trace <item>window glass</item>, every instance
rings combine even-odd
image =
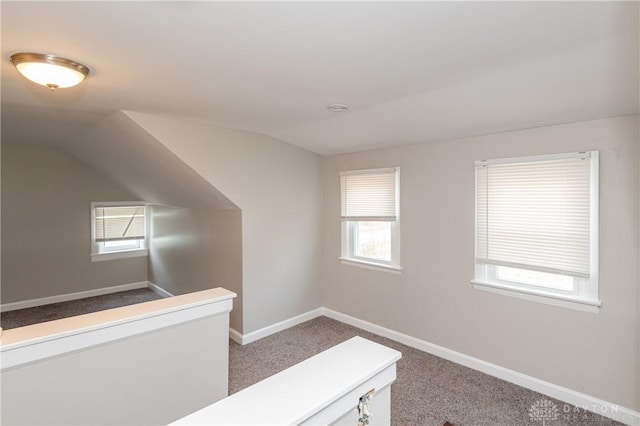
[[[146,255],[147,223],[147,210],[145,205],[138,202],[93,202],[91,206],[91,212],[92,260],[107,260],[122,257],[128,257]]]
[[[503,266],[498,266],[496,269],[496,280],[519,283],[526,285],[536,286],[544,288],[570,292],[574,292],[574,277],[563,275],[530,270]]]
[[[391,262],[391,222],[362,221],[355,222],[354,249],[354,256],[367,258]]]

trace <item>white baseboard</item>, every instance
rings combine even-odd
[[[173,297],[174,295],[166,290],[151,282],[147,282],[147,284],[148,288],[155,292],[157,294],[164,298],[169,297]]]
[[[318,308],[288,319],[246,334],[241,334],[230,327],[230,338],[241,345],[247,344],[297,325],[315,318],[322,316],[322,308]]]
[[[484,373],[538,392],[559,400],[613,419],[628,425],[640,426],[640,412],[627,408],[554,384],[464,354],[363,320],[326,308],[321,308],[322,315],[353,326],[431,354]]]
[[[146,280],[141,282],[138,282],[114,286],[66,294],[28,300],[3,304],[0,305],[0,312],[5,312],[56,303],[63,302],[97,296],[131,290],[148,287],[150,285]]]
[[[229,330],[229,338],[238,344],[242,345],[242,339],[243,337],[241,333],[230,327]]]

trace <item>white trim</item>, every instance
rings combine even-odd
[[[241,345],[245,345],[281,331],[323,315],[322,310],[324,308],[318,308],[313,310],[279,322],[246,334],[242,334],[230,327],[230,338]]]
[[[137,257],[148,256],[149,238],[150,233],[149,204],[143,201],[109,201],[105,202],[90,202],[90,215],[91,261],[93,262]],[[109,252],[101,252],[96,241],[95,228],[95,209],[101,207],[118,207],[120,206],[140,206],[144,207],[144,221],[145,233],[143,241],[144,248],[129,250],[121,250]]]
[[[384,327],[326,308],[320,308],[323,315],[336,320],[370,332],[467,367],[535,391],[562,401],[618,421],[628,425],[640,426],[640,412],[611,403],[567,388],[553,384],[522,373],[499,366],[461,353]]]
[[[517,287],[474,279],[471,283],[475,289],[477,289],[499,294],[550,305],[563,307],[586,312],[598,313],[601,305],[601,300],[593,300],[580,298],[569,295],[560,295],[559,293],[528,289],[523,287]]]
[[[104,310],[102,314],[108,320],[91,325],[76,327],[72,329],[2,345],[0,349],[2,360],[1,371],[72,352],[164,328],[186,322],[206,317],[231,312],[235,294],[223,289],[214,289],[220,296],[201,299],[193,299],[199,295],[195,293],[182,296],[182,301],[177,297],[168,302],[164,300],[151,301],[146,304],[150,311],[138,313],[143,304],[120,308],[126,312],[136,312],[133,316],[111,319]],[[80,321],[87,315],[65,320],[70,321]],[[26,332],[17,329],[4,332],[5,336],[9,332]],[[42,327],[45,323],[36,325]]]
[[[243,345],[242,341],[243,337],[241,333],[230,327],[229,330],[229,338],[238,344]]]
[[[376,174],[397,172],[400,166],[395,166],[393,167],[382,168],[368,169],[356,170],[340,171],[339,176],[361,175]]]
[[[381,264],[348,258],[340,257],[339,259],[342,264],[356,266],[361,267],[366,269],[382,271],[397,274],[402,274],[402,268]]]
[[[157,285],[149,281],[146,283],[148,284],[148,288],[153,291],[157,294],[164,298],[169,297],[174,297],[174,294],[173,294],[169,292]]]
[[[590,180],[591,184],[590,195],[590,271],[589,284],[587,287],[587,296],[594,299],[599,299],[599,234],[600,230],[599,219],[599,210],[600,206],[599,195],[600,190],[599,181],[599,172],[600,166],[599,155],[599,151],[590,151],[591,158],[590,165]]]
[[[558,161],[568,159],[575,159],[577,158],[582,159],[591,158],[591,157],[595,151],[581,151],[577,152],[571,152],[552,154],[536,155],[532,156],[516,157],[491,159],[479,160],[475,160],[474,163],[476,167],[481,167],[486,165],[507,164],[512,164],[534,162]]]
[[[149,283],[146,281],[138,282],[90,290],[59,295],[21,301],[3,304],[0,305],[0,312],[5,312],[56,303],[103,295],[142,288],[148,287]]]
[[[108,207],[131,206],[146,206],[150,205],[147,202],[139,200],[135,200],[131,201],[113,201],[95,202],[91,202],[91,208],[100,207]]]
[[[111,252],[97,253],[91,253],[91,262],[101,261],[105,261],[128,258],[143,257],[148,256],[149,250],[145,248],[146,249],[138,249],[118,251]]]

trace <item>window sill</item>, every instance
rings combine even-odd
[[[396,274],[401,274],[402,272],[401,268],[369,262],[348,258],[339,257],[342,264],[356,266],[367,269],[376,270]]]
[[[564,307],[576,310],[595,313],[599,312],[601,305],[601,300],[587,299],[556,294],[542,290],[539,291],[513,287],[486,281],[476,280],[472,280],[471,283],[475,289],[487,291],[499,294],[550,305]]]
[[[148,249],[133,249],[135,250],[130,250],[114,252],[98,253],[91,253],[91,262],[101,261],[105,261],[128,258],[141,257],[148,256]]]

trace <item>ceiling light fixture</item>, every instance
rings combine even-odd
[[[336,103],[335,103],[327,106],[327,109],[332,112],[344,112],[348,110],[348,105]]]
[[[28,52],[30,53],[18,53],[11,55],[10,60],[21,74],[30,80],[36,83],[47,87],[53,91],[59,88],[66,88],[75,86],[82,82],[88,75],[90,71],[88,67],[74,61],[64,58],[52,55]]]

